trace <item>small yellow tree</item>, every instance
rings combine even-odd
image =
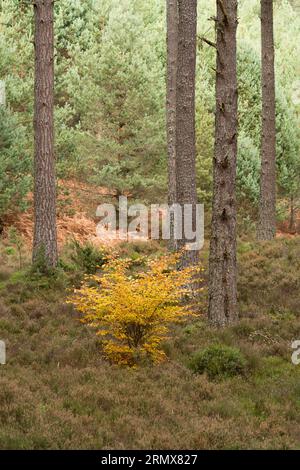
[[[175,255],[168,255],[149,262],[146,271],[132,275],[131,267],[132,261],[112,259],[104,268],[100,276],[92,276],[85,279],[81,289],[76,291],[68,301],[74,304],[77,310],[84,315],[81,321],[97,329],[97,334],[103,336],[103,349],[107,357],[114,363],[132,366],[143,358],[148,357],[155,362],[159,362],[166,358],[161,348],[161,344],[168,336],[170,325],[181,321],[188,315],[195,315],[190,302],[186,301],[187,297],[193,298],[187,286],[192,285],[194,277],[200,269],[192,267],[179,271],[175,268],[179,257]],[[185,297],[185,302],[182,302],[183,293]]]

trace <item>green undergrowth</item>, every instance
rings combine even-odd
[[[292,365],[292,341],[300,338],[299,293],[299,239],[257,245],[250,240],[239,245],[239,301],[241,317],[237,324],[218,330],[207,325],[204,304],[199,317],[188,323],[175,327],[163,347],[169,359],[159,366],[147,366],[132,370],[110,365],[102,357],[100,339],[87,327],[81,324],[72,306],[65,303],[66,293],[77,282],[76,269],[62,266],[51,277],[34,275],[28,270],[2,264],[0,271],[0,338],[7,343],[7,364],[0,367],[0,449],[72,449],[77,448],[100,449],[253,449],[300,449],[300,366]],[[154,248],[150,253],[139,248],[142,255],[155,256]],[[122,256],[132,256],[124,245]],[[206,268],[207,253],[203,253],[203,261]],[[189,368],[195,357],[197,366]]]

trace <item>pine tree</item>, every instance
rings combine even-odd
[[[236,34],[238,21],[237,16],[237,0],[217,1],[217,13],[216,24],[217,32],[216,99],[215,144],[215,151],[213,165],[213,201],[210,254],[209,287],[209,319],[213,325],[222,326],[233,321],[237,318],[237,285],[236,248],[236,173],[237,151],[237,100],[238,96],[237,85]]]
[[[261,155],[260,203],[259,218],[257,232],[257,238],[260,240],[270,240],[274,238],[276,233],[276,135],[275,112],[275,82],[274,59],[273,10],[273,0],[261,0],[261,46],[262,68],[262,120]]]
[[[57,244],[56,215],[56,192],[54,146],[54,125],[53,120],[54,92],[54,50],[53,27],[53,0],[34,0],[35,34],[34,40],[35,50],[35,83],[34,94],[35,98],[34,111],[35,150],[34,169],[34,226],[33,263],[42,263],[44,268],[55,267],[58,259]]]
[[[166,4],[167,10],[167,90],[166,115],[167,133],[168,155],[168,200],[170,206],[175,203],[177,199],[176,194],[176,88],[177,66],[178,40],[178,7],[177,0],[167,0]],[[170,248],[172,249],[176,248],[176,241],[174,238],[174,221],[172,218],[171,223],[171,233]]]
[[[196,184],[196,165],[195,160],[196,156],[195,141],[195,84],[196,62],[196,41],[197,19],[197,0],[178,0],[178,48],[177,69],[176,92],[176,192],[177,202],[182,208],[184,204],[191,204],[195,216],[196,210],[197,199]],[[198,260],[198,252],[195,250],[186,250],[182,258],[182,267],[191,264],[196,264]],[[177,249],[183,249],[188,243],[184,235],[177,243]],[[193,225],[195,229],[195,220],[193,220]]]

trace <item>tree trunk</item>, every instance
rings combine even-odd
[[[223,326],[236,320],[238,315],[237,306],[237,278],[236,255],[236,172],[237,150],[237,103],[238,99],[237,82],[236,48],[237,12],[237,0],[217,0],[217,19],[216,23],[217,33],[216,95],[215,144],[215,151],[213,163],[213,200],[210,254],[209,289],[209,318],[211,323],[216,326]]]
[[[56,213],[56,187],[55,174],[53,106],[54,96],[54,49],[53,26],[53,0],[34,0],[35,29],[35,94],[34,117],[35,145],[34,174],[34,226],[33,263],[41,263],[46,267],[55,267],[58,259],[57,246]]]
[[[276,233],[276,138],[275,115],[275,83],[274,60],[273,16],[273,0],[261,0],[261,43],[262,65],[262,130],[261,153],[261,180],[259,218],[257,233],[258,240],[270,240],[274,238]]]
[[[178,0],[178,48],[177,69],[176,92],[176,186],[177,202],[182,208],[184,204],[191,204],[195,216],[197,200],[196,185],[195,142],[195,89],[196,55],[197,5],[197,0]],[[198,263],[198,251],[194,250],[185,250],[181,262],[182,267]],[[189,242],[183,234],[182,239],[177,242],[177,249],[183,249]],[[195,228],[195,217],[193,218],[193,228]]]
[[[177,199],[176,194],[176,88],[177,66],[178,36],[178,9],[177,0],[167,0],[166,4],[167,12],[167,89],[166,114],[167,134],[168,156],[168,200],[170,206],[175,203]],[[175,249],[177,244],[174,238],[174,219],[171,214],[170,247],[171,251]]]

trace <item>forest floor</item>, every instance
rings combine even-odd
[[[118,244],[117,240],[112,240],[109,231],[102,230],[101,234],[96,235],[96,227],[99,220],[96,216],[96,210],[99,204],[110,203],[116,204],[117,201],[115,192],[105,187],[100,187],[70,179],[68,180],[60,180],[58,186],[57,220],[58,238],[59,247],[62,249],[66,244],[74,239],[81,243],[85,243],[89,242],[99,246],[103,245],[110,246]],[[27,199],[29,207],[25,212],[8,214],[4,220],[4,232],[2,236],[4,240],[9,238],[9,230],[13,226],[22,237],[25,245],[31,246],[33,234],[33,220],[32,195],[30,192]],[[289,230],[289,221],[284,220],[278,225],[277,238],[293,238],[300,235],[300,210],[295,215],[295,230],[291,234]]]
[[[250,235],[239,240],[238,249],[239,275],[239,307],[241,318],[238,324],[219,331],[210,327],[206,321],[207,301],[205,290],[199,307],[200,317],[175,328],[163,347],[169,360],[158,366],[145,366],[132,370],[110,365],[101,355],[99,341],[94,331],[81,324],[75,310],[65,301],[70,289],[80,281],[83,272],[61,270],[57,276],[49,278],[28,275],[29,245],[32,235],[32,213],[30,208],[25,214],[8,218],[0,246],[0,339],[7,343],[7,364],[0,367],[0,449],[7,449],[254,449],[300,449],[300,367],[292,364],[292,341],[300,339],[300,235],[289,236],[281,232],[275,242],[258,244]],[[80,242],[95,242],[95,206],[114,197],[104,187],[99,190],[74,182],[61,182],[58,225],[62,257],[68,260],[70,255],[69,241],[74,238]],[[246,369],[239,376],[210,378],[207,374],[193,374],[188,365],[193,354],[211,345],[232,346],[239,349],[246,363]],[[165,247],[153,242],[121,243],[118,249],[121,256],[136,258],[141,255],[151,256],[164,251]],[[14,225],[23,238],[19,250],[9,234],[9,225]],[[206,243],[202,253],[202,263],[207,272],[208,247]]]
[[[185,325],[174,328],[170,340],[163,345],[169,360],[161,365],[130,370],[108,364],[101,355],[96,333],[80,323],[72,307],[65,303],[66,290],[74,281],[73,277],[64,273],[52,279],[31,278],[26,270],[17,268],[17,257],[8,250],[7,245],[0,245],[0,339],[5,340],[7,347],[7,364],[0,367],[0,449],[7,449],[218,449],[300,449],[300,367],[291,363],[291,342],[300,338],[300,237],[258,244],[254,240],[239,241],[239,302],[241,318],[239,324],[217,331],[208,325],[204,315]],[[213,344],[235,346],[242,352],[247,364],[246,372],[235,377],[212,379],[205,375],[194,375],[187,366],[193,353]],[[135,257],[142,253],[150,254],[158,248],[151,243],[137,243],[121,247],[125,255]],[[203,252],[203,264],[207,269],[207,248]],[[205,313],[207,301],[203,298],[201,312]],[[11,262],[8,270],[9,260],[16,257],[14,269]]]

